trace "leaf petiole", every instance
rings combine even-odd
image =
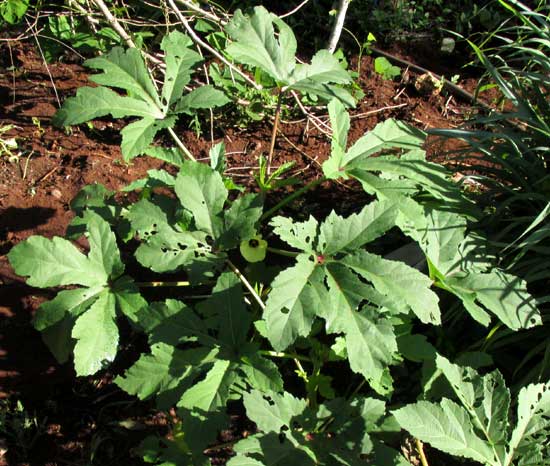
[[[310,182],[298,190],[292,193],[288,196],[283,199],[273,207],[263,214],[260,221],[266,220],[273,215],[283,207],[309,190],[327,180],[324,176],[311,182]]]

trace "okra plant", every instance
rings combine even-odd
[[[65,103],[55,120],[59,125],[75,124],[102,115],[142,117],[123,130],[122,150],[127,159],[146,152],[173,165],[173,170],[150,170],[146,178],[133,182],[122,191],[139,193],[135,202],[128,202],[100,185],[85,187],[70,204],[76,215],[67,232],[70,239],[33,237],[16,245],[7,255],[15,271],[35,287],[60,287],[57,297],[39,306],[34,323],[61,364],[72,358],[77,376],[90,376],[108,367],[119,351],[119,322],[126,318],[134,332],[144,332],[150,348],[114,381],[122,390],[143,400],[154,398],[159,409],[177,408],[178,420],[172,427],[171,439],[148,436],[139,448],[146,462],[167,465],[209,465],[205,452],[229,422],[228,407],[239,404],[258,430],[234,444],[229,466],[310,465],[360,465],[395,466],[411,464],[398,449],[400,428],[444,451],[493,466],[546,464],[550,411],[549,384],[533,384],[519,391],[516,419],[509,408],[512,399],[499,371],[480,376],[467,353],[440,345],[451,303],[481,334],[503,325],[514,331],[541,325],[541,313],[524,280],[495,268],[490,246],[474,227],[481,214],[441,165],[427,161],[423,146],[426,134],[402,122],[388,119],[348,146],[349,120],[340,89],[327,83],[346,82],[345,72],[322,51],[307,65],[295,64],[295,36],[285,24],[259,7],[249,19],[238,12],[227,28],[234,41],[229,50],[235,58],[270,73],[280,88],[339,95],[328,106],[332,129],[331,156],[322,166],[323,178],[296,189],[268,210],[264,208],[272,192],[289,183],[276,179],[287,167],[271,176],[263,160],[258,182],[261,193],[245,193],[224,176],[224,146],[212,147],[210,166],[181,158],[176,150],[150,145],[158,128],[171,128],[178,113],[227,101],[224,96],[208,86],[181,96],[197,58],[185,35],[173,32],[163,41],[167,69],[160,95],[138,51],[118,49],[87,64],[105,72],[93,78],[101,87],[83,89]],[[332,211],[326,218],[282,215],[283,209],[315,184],[355,178],[371,200],[348,213]],[[418,402],[406,405],[398,386],[410,364],[422,364],[422,382]],[[394,237],[404,238],[420,251],[421,265],[394,258]],[[129,273],[124,261],[133,261],[159,275],[147,283]],[[143,290],[151,286],[172,290],[168,298],[151,302]],[[87,238],[86,252],[69,241],[83,235]],[[454,365],[439,354],[443,349],[463,362]],[[105,86],[122,88],[128,95],[119,95]],[[276,40],[272,24],[280,30]],[[429,400],[443,398],[439,406]]]

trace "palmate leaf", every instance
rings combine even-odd
[[[438,304],[439,299],[435,293],[430,290],[431,280],[417,270],[401,262],[388,260],[365,251],[359,251],[341,259],[341,263],[348,267],[372,283],[376,289],[393,301],[397,308],[410,308],[419,318],[423,323],[441,324],[441,316]]]
[[[279,216],[273,218],[270,222],[270,224],[273,228],[274,233],[278,235],[281,239],[294,248],[307,252],[313,252],[317,246],[315,241],[318,235],[318,222],[314,217],[310,216],[308,220],[303,222],[293,222],[290,218]]]
[[[392,412],[397,422],[414,436],[440,450],[450,454],[472,459],[488,465],[498,465],[494,458],[494,454],[491,448],[475,434],[473,427],[466,410],[449,399],[443,398],[439,404],[422,401],[408,405]]]
[[[383,322],[380,318],[384,313],[397,314],[412,311],[425,323],[440,324],[440,313],[437,294],[430,290],[432,280],[417,270],[401,262],[390,261],[360,249],[365,244],[375,239],[394,226],[398,212],[394,202],[385,201],[368,204],[360,213],[343,218],[332,212],[321,225],[312,216],[307,222],[295,223],[279,216],[273,219],[274,232],[292,246],[304,250],[297,258],[296,265],[283,271],[274,279],[264,314],[268,339],[276,350],[283,350],[295,341],[298,336],[308,336],[316,316],[325,318],[328,333],[342,333],[351,368],[364,376],[378,393],[387,394],[392,390],[388,366],[396,359],[397,345],[392,324],[386,317]]]
[[[513,330],[524,328],[530,328],[542,324],[541,316],[537,306],[537,301],[527,290],[527,283],[520,278],[504,273],[496,268],[487,273],[470,273],[466,276],[457,278],[451,277],[445,280],[444,284],[450,286],[451,291],[457,289],[472,296],[472,298],[497,316],[505,325]]]
[[[221,247],[226,250],[231,249],[239,245],[243,241],[253,238],[256,234],[256,224],[260,219],[263,209],[263,201],[261,196],[253,194],[245,194],[234,201],[229,208],[224,211],[224,225],[223,232],[220,236],[218,241]]]
[[[204,85],[193,90],[179,99],[174,108],[174,113],[184,113],[192,115],[196,109],[203,109],[216,107],[220,107],[231,101],[222,91],[216,89],[210,85]]]
[[[178,403],[178,407],[183,407],[189,409],[197,408],[206,411],[211,411],[219,408],[223,408],[231,397],[231,387],[237,376],[234,363],[226,360],[219,359],[214,362],[212,367],[206,375],[205,379],[197,383],[184,393],[182,397]]]
[[[93,287],[107,284],[108,274],[98,264],[93,262],[76,248],[73,244],[63,238],[55,237],[51,240],[43,237],[33,236],[11,249],[8,255],[11,264],[17,274],[23,276],[29,276],[27,283],[31,286],[44,288],[53,286],[78,285]]]
[[[337,84],[350,84],[352,80],[349,74],[328,50],[322,50],[316,53],[310,64],[298,64],[295,56],[297,45],[294,33],[281,19],[270,13],[262,6],[257,6],[250,17],[244,16],[240,9],[236,11],[232,19],[225,28],[227,32],[234,41],[228,45],[226,50],[236,61],[251,66],[260,68],[276,81],[277,86],[285,90],[292,89],[318,96],[326,100],[336,98],[352,108],[356,102],[349,92],[334,85]],[[275,36],[274,24],[278,30],[278,36]]]
[[[532,384],[522,388],[518,396],[516,424],[511,433],[508,426],[509,418],[510,394],[503,381],[502,375],[497,371],[481,376],[472,369],[452,364],[444,358],[438,355],[436,359],[437,366],[448,381],[463,407],[445,398],[439,404],[423,401],[406,406],[393,412],[399,424],[413,435],[439,449],[448,453],[473,459],[489,466],[512,466],[512,464],[545,464],[542,460],[548,452],[547,441],[550,430],[550,383]]]
[[[387,318],[380,318],[372,308],[365,306],[361,311],[357,310],[367,294],[360,289],[366,286],[348,269],[336,263],[327,265],[326,272],[330,296],[330,306],[325,305],[319,313],[326,321],[327,332],[334,333],[344,333],[345,337],[347,357],[352,370],[363,375],[377,392],[385,395],[391,392],[391,380],[387,368],[397,357],[397,344],[392,325]]]
[[[131,116],[154,119],[160,119],[165,116],[155,107],[151,107],[148,103],[138,99],[120,95],[108,88],[102,87],[90,88],[92,87],[82,87],[77,90],[76,96],[66,100],[61,108],[52,119],[52,123],[57,126],[66,126],[79,124],[100,117],[105,116],[110,114],[113,118],[120,118]]]
[[[174,126],[178,112],[192,113],[194,109],[207,108],[223,105],[229,101],[223,93],[208,86],[197,89],[182,98],[185,85],[189,82],[193,66],[200,60],[200,56],[191,49],[192,42],[188,37],[177,31],[173,31],[163,39],[161,46],[165,52],[166,71],[165,79],[160,96],[156,89],[140,51],[134,48],[126,49],[117,46],[107,54],[86,61],[85,65],[91,68],[101,70],[101,74],[94,75],[89,78],[102,86],[93,88],[87,87],[78,89],[76,96],[66,100],[52,120],[57,127],[78,124],[110,114],[114,119],[132,116],[141,118],[122,129],[122,153],[126,161],[145,153],[159,130]],[[121,95],[105,86],[123,90],[128,95]]]
[[[87,60],[84,65],[90,68],[102,70],[103,73],[90,76],[90,80],[98,84],[122,89],[132,96],[140,99],[146,103],[156,108],[157,111],[161,112],[161,106],[156,89],[145,64],[140,51],[135,48],[129,48],[125,50],[121,47],[115,47],[108,54]]]
[[[196,368],[201,364],[211,362],[217,351],[205,348],[185,350],[179,350],[172,346],[161,343],[151,345],[151,353],[142,355],[138,361],[123,375],[116,378],[115,383],[129,394],[135,395],[142,400],[152,396],[175,390],[179,388],[183,391],[189,383],[185,381],[197,373]]]
[[[237,10],[225,29],[234,41],[227,47],[227,51],[234,59],[251,66],[259,67],[279,82],[286,83],[290,74],[296,66],[295,55],[297,46],[295,37],[291,29],[281,20],[267,11],[263,6],[254,7],[254,14],[247,18],[241,10]],[[273,22],[279,28],[279,39],[275,37]]]
[[[93,374],[109,365],[114,359],[117,353],[119,335],[116,321],[115,296],[105,290],[84,314],[77,319],[72,331],[72,336],[76,341],[74,352],[76,374],[80,376]]]
[[[272,284],[272,290],[267,300],[264,315],[267,327],[269,341],[276,350],[283,350],[296,340],[297,336],[308,336],[317,311],[325,301],[322,296],[326,293],[323,282],[324,273],[308,255],[302,254],[297,257],[296,264],[277,275]]]
[[[163,37],[161,48],[165,53],[166,72],[163,86],[161,94],[161,100],[165,111],[181,97],[185,86],[189,83],[193,67],[202,60],[200,54],[192,49],[193,42],[189,37],[177,31],[173,31]]]
[[[198,163],[186,162],[182,167],[176,179],[175,191],[182,205],[187,209],[193,213],[197,229],[210,234],[216,239],[221,232],[223,223],[220,215],[228,195],[228,192],[224,184],[220,174],[206,165]]]
[[[516,426],[512,432],[508,446],[507,454],[503,465],[510,466],[514,460],[519,460],[521,465],[524,458],[544,458],[547,463],[549,450],[547,442],[550,434],[550,382],[546,383],[532,384],[522,388],[518,394],[517,421]],[[538,464],[526,461],[525,464]]]
[[[247,415],[257,425],[260,432],[238,442],[233,449],[236,454],[227,464],[231,466],[281,465],[309,465],[358,466],[365,463],[364,455],[368,454],[368,464],[375,464],[379,466],[404,466],[409,464],[398,452],[369,437],[369,432],[379,430],[385,416],[385,407],[383,401],[365,398],[356,399],[349,401],[341,398],[332,400],[313,409],[307,406],[306,400],[296,398],[287,392],[280,394],[254,390],[243,397]]]
[[[390,202],[374,202],[367,205],[357,214],[353,214],[344,219],[333,212],[332,211],[321,225],[320,229],[318,251],[325,255],[333,255],[337,253],[352,252],[381,236],[395,225],[398,210],[396,205]]]
[[[118,329],[116,324],[117,308],[131,319],[145,304],[132,279],[122,275],[124,269],[114,235],[108,223],[93,211],[85,210],[90,249],[87,257],[68,241],[61,238],[46,239],[33,236],[10,250],[9,258],[16,272],[30,276],[28,282],[37,286],[55,286],[71,284],[81,285],[86,288],[60,291],[54,299],[41,305],[34,321],[36,328],[45,333],[44,339],[61,362],[65,361],[74,343],[74,362],[77,375],[91,375],[104,367],[115,358],[118,342]],[[62,351],[61,345],[65,345],[66,349]]]
[[[510,394],[505,385],[502,375],[497,370],[481,377],[473,369],[452,364],[444,357],[436,355],[436,366],[441,371],[450,384],[461,403],[465,407],[473,422],[473,425],[483,433],[486,441],[493,445],[503,453],[508,435],[508,412],[510,404]]]
[[[212,278],[215,271],[223,265],[224,254],[213,254],[210,247],[207,243],[207,234],[199,231],[176,231],[166,225],[159,225],[157,233],[139,246],[135,254],[138,262],[156,272],[172,272],[184,267],[192,282],[199,283]]]

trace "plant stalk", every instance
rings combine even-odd
[[[271,170],[272,159],[273,155],[275,146],[276,138],[280,117],[281,110],[282,98],[283,93],[280,87],[278,93],[277,104],[275,114],[275,119],[273,125],[269,153],[267,159],[267,174],[269,177]]]
[[[300,196],[305,192],[320,184],[326,180],[324,176],[307,184],[298,190],[286,197],[262,215],[259,221],[263,221],[270,217],[283,207],[292,201]]]
[[[173,129],[169,127],[168,130],[169,133],[175,142],[178,147],[183,153],[186,157],[187,157],[192,161],[196,162],[195,158],[183,143],[179,137],[178,137]]]
[[[311,362],[311,359],[309,357],[296,354],[297,353],[290,353],[280,352],[268,350],[260,350],[259,353],[266,356],[270,357],[283,358],[301,360],[307,362]]]
[[[418,452],[419,456],[422,466],[429,466],[429,464],[425,455],[422,442],[417,438],[415,440],[417,452]]]
[[[183,287],[190,286],[190,281],[151,281],[149,282],[138,282],[134,283],[140,288],[157,287]]]
[[[280,249],[277,248],[267,247],[267,251],[275,254],[287,257],[294,257],[298,256],[299,252],[288,251]]]
[[[265,305],[260,297],[246,278],[232,262],[228,259],[226,262],[229,266],[233,272],[234,272],[251,294],[252,296],[259,305],[263,311],[265,309]]]

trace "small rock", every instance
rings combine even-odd
[[[61,199],[62,198],[62,194],[60,190],[58,189],[53,189],[50,194],[57,199]]]

